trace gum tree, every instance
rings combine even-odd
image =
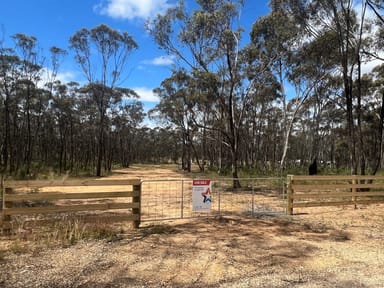
[[[97,150],[96,163],[96,175],[101,177],[101,172],[104,155],[105,136],[105,132],[107,121],[107,112],[113,103],[115,94],[114,90],[117,86],[128,60],[129,55],[139,47],[132,37],[126,32],[121,33],[103,24],[89,30],[84,28],[75,33],[70,39],[71,47],[75,53],[75,58],[82,70],[88,82],[87,88],[97,108],[98,116]]]
[[[165,15],[160,15],[146,26],[158,46],[179,60],[179,65],[188,71],[190,75],[195,81],[195,86],[192,85],[189,97],[198,97],[206,94],[201,91],[199,82],[210,88],[210,113],[215,121],[204,122],[204,111],[194,109],[193,122],[198,128],[214,131],[220,134],[221,142],[230,152],[230,159],[234,187],[241,187],[238,178],[239,154],[241,137],[240,133],[244,120],[246,107],[250,97],[250,93],[253,82],[246,77],[241,64],[242,50],[240,46],[243,29],[238,25],[239,12],[242,7],[242,1],[215,0],[207,1],[197,0],[198,8],[189,14],[182,1],[175,7],[169,9]],[[210,83],[205,83],[208,79]]]

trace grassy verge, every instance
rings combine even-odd
[[[25,220],[20,218],[12,222],[11,234],[3,234],[0,239],[0,261],[3,260],[7,253],[18,254],[32,252],[37,252],[48,248],[69,247],[81,241],[96,240],[102,240],[110,242],[122,239],[122,235],[125,231],[126,227],[121,224],[115,224],[102,221],[87,222],[85,218],[74,217],[73,215],[63,215],[53,220],[52,219],[44,220],[40,219],[36,220]]]

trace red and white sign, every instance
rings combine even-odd
[[[192,211],[206,212],[210,212],[211,208],[212,197],[211,192],[212,191],[211,184],[211,180],[207,179],[195,179],[194,181],[193,179],[192,196],[192,206],[193,204]]]

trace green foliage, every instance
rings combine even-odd
[[[125,87],[116,87],[127,59],[139,46],[127,32],[114,30],[103,24],[90,29],[82,29],[74,33],[70,40],[70,46],[88,81],[84,86],[77,83],[60,83],[56,78],[62,58],[69,53],[55,46],[50,49],[52,63],[47,63],[40,53],[38,40],[34,37],[19,33],[13,36],[15,48],[0,47],[0,148],[0,172],[8,179],[57,179],[75,176],[109,175],[115,167],[127,168],[133,163],[182,163],[186,165],[197,159],[210,159],[210,168],[204,173],[217,175],[219,163],[226,163],[219,176],[228,177],[251,177],[263,175],[307,174],[307,167],[289,166],[297,159],[309,161],[317,156],[322,160],[336,163],[337,167],[322,167],[320,174],[377,173],[381,167],[382,159],[384,111],[383,106],[383,66],[378,66],[366,75],[361,75],[366,61],[370,61],[382,53],[384,35],[380,13],[374,15],[376,22],[361,11],[380,11],[379,1],[270,1],[270,13],[254,19],[249,44],[242,37],[244,31],[239,23],[244,1],[209,0],[196,2],[195,10],[189,11],[185,1],[180,1],[165,13],[156,17],[147,27],[155,42],[177,62],[171,76],[163,81],[155,91],[161,100],[150,113],[151,119],[159,121],[162,127],[153,128],[143,127],[144,111],[135,91]],[[41,87],[40,77],[48,65],[51,74],[45,87]],[[240,167],[244,163],[254,168]]]

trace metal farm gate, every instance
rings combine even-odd
[[[244,178],[239,180],[241,184],[241,188],[233,189],[233,179],[211,179],[212,190],[211,193],[212,200],[210,212],[197,212],[192,210],[192,197],[193,179],[164,179],[142,180],[141,209],[141,221],[156,221],[200,217],[215,216],[219,215],[226,216],[231,215],[260,216],[274,214],[282,214],[286,212],[285,197],[285,183],[283,178]]]

